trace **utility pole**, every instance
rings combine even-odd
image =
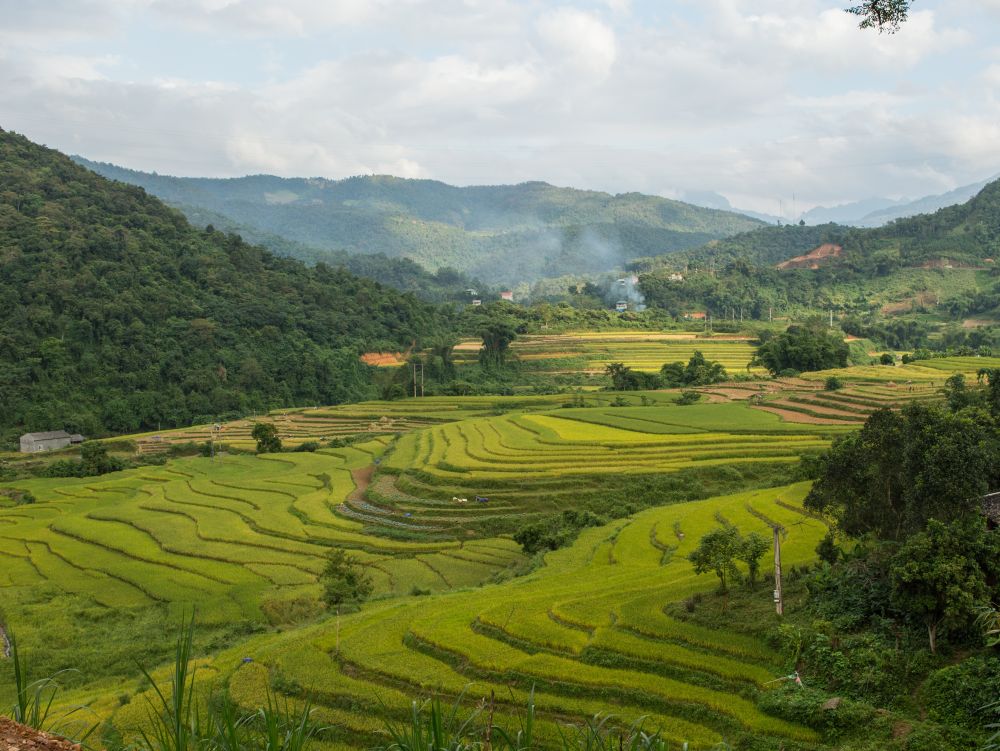
[[[423,398],[425,394],[424,391],[424,364],[422,360],[420,366],[421,383],[420,390],[420,394]]]
[[[833,328],[833,313],[832,308],[829,312],[829,328]]]
[[[416,368],[416,362],[413,362],[412,366],[413,380],[413,395],[415,399],[417,396],[417,391]]]
[[[773,526],[774,542],[774,569],[775,581],[774,598],[777,615],[783,615],[782,577],[781,570],[781,557],[780,538],[782,529],[779,525]]]
[[[769,319],[768,317],[769,322],[773,322],[773,315],[772,317],[773,311],[773,307],[769,306]]]

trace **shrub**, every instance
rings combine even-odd
[[[987,722],[982,709],[1000,695],[1000,659],[984,656],[976,656],[936,671],[929,676],[922,687],[921,694],[929,719],[974,730],[981,728]]]
[[[826,378],[824,385],[825,390],[830,391],[835,391],[844,388],[844,383],[842,379],[836,376],[830,376]]]
[[[966,751],[977,748],[976,740],[968,732],[958,728],[941,726],[929,723],[920,723],[907,737],[903,747],[904,751]]]
[[[294,452],[314,452],[320,448],[319,442],[315,441],[306,441],[294,448]]]
[[[839,701],[830,701],[831,697],[823,692],[816,689],[800,687],[789,681],[780,688],[762,693],[758,701],[759,707],[765,712],[790,721],[806,725],[822,732],[827,739],[833,739],[860,729],[869,725],[875,717],[875,709],[866,703],[839,698]]]
[[[684,406],[697,403],[701,398],[701,394],[696,391],[687,390],[682,392],[680,397],[677,401],[676,404],[680,406]]]

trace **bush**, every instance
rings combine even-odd
[[[895,364],[895,358],[893,354],[889,353],[884,353],[879,357],[879,362],[881,365],[894,366]]]
[[[830,391],[835,391],[843,388],[844,384],[843,380],[836,376],[830,376],[826,378],[824,386],[825,390]]]
[[[757,704],[764,712],[811,727],[823,733],[826,739],[830,740],[869,726],[875,716],[875,709],[866,703],[840,698],[830,703],[831,697],[823,692],[816,689],[800,687],[789,681],[780,688],[762,693]]]
[[[907,737],[903,747],[904,751],[967,751],[978,747],[976,739],[967,732],[958,728],[946,727],[929,723],[920,723]]]
[[[677,401],[676,404],[680,406],[685,406],[697,403],[701,398],[701,394],[696,391],[692,391],[688,390],[681,393],[680,397]]]
[[[306,441],[294,448],[294,452],[314,452],[320,448],[319,442],[315,441]]]
[[[1000,696],[1000,659],[984,656],[977,656],[936,671],[929,676],[922,687],[920,697],[925,705],[929,719],[974,730],[980,729],[987,721],[982,708]]]

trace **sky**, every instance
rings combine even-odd
[[[679,198],[707,191],[724,195],[735,206],[777,215],[877,196],[917,198],[1000,174],[1000,0],[916,0],[909,22],[895,36],[862,30],[842,8],[855,0],[604,0],[559,3],[526,0],[0,0],[0,126],[68,153],[146,171],[185,176],[235,176],[262,173],[335,179],[371,173],[435,179],[458,185],[515,183],[531,180],[618,193],[635,191]]]

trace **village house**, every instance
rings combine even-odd
[[[58,450],[74,444],[78,444],[84,442],[84,436],[77,434],[70,434],[62,430],[23,434],[20,438],[20,453],[33,453],[44,451]]]

